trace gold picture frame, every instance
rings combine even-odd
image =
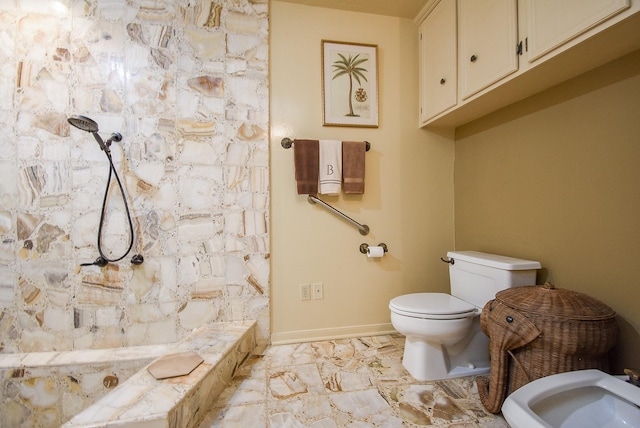
[[[323,121],[323,126],[334,126],[367,127],[377,128],[379,119],[378,100],[377,45],[357,43],[351,43],[328,40],[321,40],[322,63]]]

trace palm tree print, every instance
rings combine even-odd
[[[368,58],[361,58],[359,53],[353,56],[350,53],[347,59],[344,54],[338,53],[340,59],[333,62],[332,66],[333,68],[333,74],[332,81],[339,77],[345,75],[349,76],[349,88],[348,97],[349,113],[345,116],[356,117],[360,115],[355,114],[353,110],[353,80],[355,79],[360,86],[362,84],[361,80],[368,82],[365,74],[369,71],[365,68],[360,66],[368,60]]]

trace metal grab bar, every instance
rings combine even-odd
[[[335,208],[313,195],[308,195],[307,201],[311,204],[318,203],[330,211],[346,220],[358,228],[361,235],[367,235],[369,232],[369,228],[366,224],[361,224]]]

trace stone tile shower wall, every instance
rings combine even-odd
[[[0,2],[0,352],[6,353],[130,346],[174,342],[203,323],[258,319],[258,343],[267,343],[269,332],[269,288],[268,0],[5,0]],[[104,268],[78,266],[97,258],[96,237],[109,166],[91,134],[70,127],[65,119],[72,114],[86,115],[98,122],[103,138],[119,131],[125,139],[112,145],[113,158],[125,185],[137,235],[133,252],[121,261]],[[127,247],[127,225],[117,189],[112,188],[103,243],[108,252],[119,253]],[[141,266],[130,265],[130,256],[140,251],[146,259]]]

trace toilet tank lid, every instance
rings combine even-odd
[[[456,260],[456,259],[472,263],[500,269],[507,270],[522,270],[541,269],[541,262],[492,254],[475,251],[451,251],[447,253],[448,258]]]

